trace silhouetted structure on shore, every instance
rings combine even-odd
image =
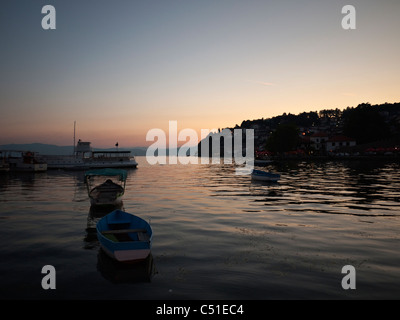
[[[348,107],[344,110],[334,109],[326,109],[319,111],[305,112],[295,115],[289,113],[266,119],[246,120],[232,128],[226,128],[232,132],[236,129],[240,129],[244,132],[248,129],[254,129],[254,147],[256,157],[277,157],[346,156],[350,154],[354,156],[370,155],[397,155],[400,150],[400,103],[386,103],[378,105],[372,105],[368,103],[363,103],[355,107]],[[212,156],[212,143],[218,143],[216,139],[212,140],[212,134],[205,139],[209,139],[209,155]],[[221,152],[219,156],[224,157],[224,139],[221,138],[219,144]],[[203,140],[198,146],[198,155],[202,155],[201,144],[207,142]],[[242,142],[243,149],[246,146]]]

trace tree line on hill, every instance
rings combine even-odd
[[[254,129],[256,138],[255,143],[255,149],[264,149],[274,152],[283,152],[293,150],[299,146],[302,138],[311,135],[316,132],[323,131],[331,135],[343,135],[353,139],[359,144],[367,144],[375,141],[392,140],[400,144],[400,103],[388,103],[377,105],[372,105],[369,103],[363,103],[355,107],[348,107],[344,110],[334,109],[325,109],[318,112],[304,112],[297,115],[283,113],[284,114],[268,119],[244,120],[239,127],[237,124],[235,128],[247,129],[246,128]]]

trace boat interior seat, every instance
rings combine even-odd
[[[112,219],[112,217],[111,216],[107,216],[107,224],[110,225],[124,225],[132,223],[130,219]]]
[[[118,238],[113,234],[108,234],[104,236],[106,237],[106,238],[114,242],[119,242]]]
[[[133,231],[135,232],[117,233],[104,233],[104,236],[108,239],[114,242],[124,242],[137,241],[146,242],[150,241],[150,237],[145,230],[143,232],[138,230],[139,231],[133,230],[126,230],[129,231]]]

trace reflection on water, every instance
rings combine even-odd
[[[98,221],[103,217],[114,210],[119,209],[124,211],[123,202],[122,200],[117,206],[111,205],[105,205],[101,206],[91,205],[89,211],[87,218],[87,225],[86,229],[87,235],[85,239],[85,241],[89,244],[94,241],[97,242],[96,227]],[[90,248],[90,246],[87,247]]]
[[[277,167],[283,174],[283,179],[277,183],[261,183],[253,181],[249,189],[250,194],[255,197],[262,197],[262,199],[255,199],[254,202],[265,202],[265,205],[271,204],[275,205],[298,205],[290,210],[302,211],[306,206],[308,210],[324,213],[335,214],[374,215],[397,216],[400,212],[400,198],[399,189],[400,183],[397,164],[392,164],[376,167],[370,164],[362,165],[353,162],[345,163],[300,163],[295,166]],[[247,193],[240,194],[235,190],[230,190],[231,194],[225,189],[226,195],[239,195],[247,196]]]
[[[121,263],[114,260],[109,257],[103,250],[99,250],[98,255],[98,259],[97,268],[103,277],[109,281],[113,283],[131,283],[150,282],[155,273],[156,273],[152,253],[143,261],[132,263]]]
[[[57,291],[52,294],[62,298],[185,299],[359,298],[400,298],[400,256],[397,251],[400,235],[400,164],[391,162],[290,162],[271,164],[266,169],[281,174],[281,179],[276,183],[252,181],[250,177],[235,175],[235,165],[148,165],[144,158],[138,157],[139,165],[138,170],[129,170],[123,205],[124,210],[151,222],[154,233],[151,258],[141,264],[121,265],[103,254],[98,242],[95,228],[97,221],[112,209],[91,208],[82,172],[50,171],[38,174],[0,174],[0,239],[3,245],[0,249],[0,278],[5,294],[0,294],[0,298],[13,298],[48,297],[40,287],[41,274],[36,271],[46,264],[54,265],[57,271]],[[352,292],[341,289],[341,266],[352,264],[357,269],[357,290]]]

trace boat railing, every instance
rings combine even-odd
[[[131,156],[131,151],[93,151],[92,153],[92,157],[96,159],[110,159],[121,158],[125,158],[129,159],[132,155]]]
[[[73,159],[76,157],[72,155],[44,155],[41,157],[47,158],[45,159],[58,160]]]

